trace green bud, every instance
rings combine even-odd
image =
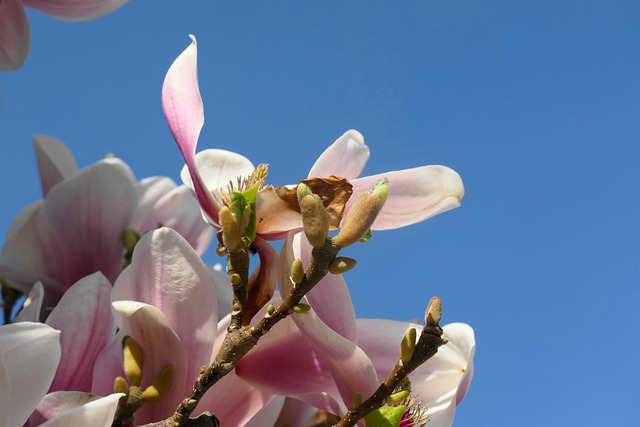
[[[304,268],[301,260],[299,259],[295,259],[292,264],[291,269],[291,280],[297,285],[299,285],[304,279]]]
[[[272,305],[274,304],[269,304],[267,307],[267,312],[270,316],[271,315],[274,313],[275,309],[276,308]]]
[[[299,183],[296,189],[297,193],[298,203],[301,204],[302,199],[305,197],[313,194],[312,190],[305,184],[303,183]]]
[[[166,396],[170,389],[172,384],[174,370],[172,365],[168,364],[168,365],[163,366],[152,382],[153,383],[142,392],[142,400],[145,402],[155,403],[161,401]]]
[[[342,274],[352,269],[357,265],[357,261],[355,259],[347,257],[340,256],[336,257],[329,267],[329,272],[332,274]]]
[[[403,363],[407,363],[412,357],[415,350],[416,344],[416,328],[410,328],[404,336],[400,346],[400,358]]]
[[[235,273],[231,275],[230,276],[230,280],[232,285],[236,286],[240,284],[242,280],[241,276],[239,274]]]
[[[123,393],[128,394],[129,390],[129,386],[125,378],[121,377],[122,376],[118,376],[115,378],[114,385],[114,392],[117,393]]]
[[[402,390],[387,397],[385,400],[388,405],[396,405],[403,402],[408,396],[409,398],[410,392],[407,390]]]
[[[124,370],[129,382],[133,386],[139,386],[142,378],[142,372],[144,361],[144,355],[143,350],[139,343],[130,336],[123,337],[123,348]]]
[[[293,311],[296,313],[301,314],[305,314],[309,312],[311,308],[311,306],[307,304],[301,303],[300,303],[293,307]]]
[[[371,191],[373,194],[377,194],[381,199],[383,204],[385,203],[387,198],[389,189],[388,182],[389,182],[387,178],[382,178],[375,183],[372,188]]]

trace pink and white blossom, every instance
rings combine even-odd
[[[347,210],[360,192],[367,190],[382,177],[389,179],[390,196],[372,229],[391,229],[418,222],[459,206],[465,190],[461,179],[456,172],[446,166],[426,166],[359,178],[369,156],[369,151],[360,132],[350,130],[340,137],[318,159],[309,173],[309,178],[320,178],[334,175],[349,179],[354,187],[354,194],[347,206]],[[217,191],[240,177],[250,176],[254,169],[253,164],[243,156],[224,150],[210,149],[195,153],[204,120],[203,102],[199,91],[197,69],[197,47],[195,37],[191,36],[192,43],[174,62],[167,73],[163,87],[163,109],[170,128],[186,163],[181,175],[183,180],[195,193],[205,219],[215,227],[219,228],[218,212],[221,206]],[[301,220],[299,214],[279,198],[273,188],[268,187],[259,192],[257,206],[258,214],[257,233],[269,240],[284,238],[287,231],[301,228]]]
[[[34,202],[22,211],[11,224],[0,257],[0,275],[22,292],[28,292],[37,281],[41,281],[44,287],[48,304],[55,304],[72,284],[84,277],[99,271],[113,284],[123,266],[125,249],[120,238],[124,230],[133,229],[142,234],[161,225],[171,226],[180,232],[201,253],[206,249],[212,237],[212,231],[201,221],[198,207],[188,188],[177,185],[167,177],[151,177],[138,181],[126,163],[116,158],[104,159],[81,170],[77,169],[76,161],[63,143],[52,137],[36,136],[34,140],[44,199]]]

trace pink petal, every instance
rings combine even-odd
[[[172,64],[166,75],[162,90],[162,106],[168,124],[187,165],[195,193],[201,207],[208,218],[217,223],[219,207],[199,175],[195,159],[195,151],[201,129],[204,123],[204,116],[203,105],[198,86],[197,67],[197,48],[195,36],[191,36],[192,44],[184,50]]]
[[[209,362],[217,329],[217,303],[215,291],[209,271],[198,255],[184,239],[174,230],[164,227],[146,234],[138,243],[135,249],[131,265],[124,270],[114,285],[112,297],[114,301],[127,300],[137,301],[149,304],[161,311],[179,338],[188,356],[188,369],[187,386],[191,386],[201,366]]]
[[[352,341],[338,333],[325,324],[312,307],[310,312],[303,314],[295,314],[291,316],[301,332],[314,348],[323,355],[331,369],[333,375],[344,402],[349,406],[353,397],[358,393],[365,395],[371,394],[378,386],[379,382],[373,365],[365,353]],[[280,257],[281,263],[280,267],[279,284],[283,300],[291,290],[290,267],[294,259],[290,234],[283,246]]]
[[[55,18],[72,21],[82,21],[96,19],[108,14],[116,10],[126,3],[127,0],[24,0],[25,4],[32,8]]]
[[[291,425],[292,426],[307,425],[308,423],[317,411],[317,408],[313,407],[306,403],[300,400],[292,398],[286,398],[283,407],[276,423],[277,426]]]
[[[39,322],[44,298],[44,289],[41,282],[37,282],[29,293],[23,305],[23,307],[14,320],[14,323],[21,322]]]
[[[218,418],[223,426],[243,426],[255,416],[272,401],[274,395],[268,392],[255,388],[237,376],[235,371],[232,371],[215,384],[207,393],[196,408],[195,413],[200,413],[206,410],[215,414]]]
[[[111,284],[101,273],[97,272],[82,279],[69,288],[48,318],[46,323],[50,326],[61,331],[62,359],[64,363],[60,365],[49,391],[70,390],[87,392],[91,390],[92,376],[95,362],[99,354],[113,338],[115,334],[115,326],[111,310],[110,297],[112,288]]]
[[[130,227],[138,231],[145,229],[143,233],[157,227],[157,223],[154,224],[147,218],[154,214],[154,207],[162,197],[173,190],[177,187],[176,183],[170,178],[161,176],[155,176],[142,179],[137,183],[138,201],[137,207],[130,224]]]
[[[38,426],[47,421],[65,412],[101,398],[100,396],[90,393],[71,391],[58,391],[46,395],[38,405],[35,411],[30,415],[28,424],[31,426]]]
[[[327,326],[352,342],[356,342],[357,338],[357,329],[355,312],[347,285],[342,275],[327,274],[306,296],[307,300],[314,308],[315,313]],[[309,265],[312,247],[300,232],[294,236],[293,243],[294,256],[301,259],[305,267]]]
[[[0,71],[15,71],[24,65],[28,55],[30,47],[30,33],[28,19],[23,4],[21,0],[4,0],[0,2]]]
[[[239,377],[271,393],[297,397],[319,408],[330,409],[339,412],[341,398],[329,366],[325,361],[324,357],[316,352],[307,339],[298,330],[282,334],[273,330],[262,339],[258,345],[242,359],[236,368],[236,372]],[[286,320],[279,323],[288,322],[292,321]]]
[[[275,396],[272,400],[252,417],[243,427],[262,427],[266,425],[271,426],[275,424],[283,407],[285,400],[284,396]]]
[[[290,230],[302,229],[302,220],[300,214],[294,210],[287,204],[281,200],[273,187],[267,187],[258,192],[256,204],[257,213],[256,222],[256,231],[264,238],[268,240],[277,239],[281,239],[283,234]]]
[[[331,175],[335,175],[349,179],[357,178],[361,173],[367,163],[370,153],[369,148],[365,145],[363,136],[357,130],[349,130],[340,137],[320,155],[309,173],[309,177],[327,177]]]
[[[59,341],[59,332],[46,325],[40,323],[23,322],[12,324],[0,326],[0,425],[8,427],[19,427],[25,422],[38,403],[45,395],[53,378],[60,359],[61,352]]]
[[[347,210],[351,207],[359,193],[370,189],[380,178],[387,178],[389,182],[389,194],[386,202],[372,227],[373,230],[384,230],[402,227],[419,222],[460,206],[460,201],[464,195],[464,187],[460,176],[453,170],[444,166],[425,166],[416,168],[390,172],[356,179],[352,181],[354,194],[347,204]]]
[[[147,202],[144,207],[139,205],[130,227],[143,234],[161,226],[166,226],[175,230],[186,239],[198,254],[202,254],[208,247],[213,237],[214,229],[203,220],[199,206],[191,191],[185,186],[176,187],[173,183],[174,187],[161,194],[156,194],[157,198],[152,201],[148,200],[150,196],[146,193],[144,198]],[[149,192],[158,190],[159,182],[153,189],[149,188]],[[172,183],[173,181],[166,179]]]
[[[87,275],[100,271],[110,280],[115,280],[122,268],[124,248],[120,240],[121,233],[127,228],[137,201],[136,184],[121,163],[100,162],[81,171],[50,190],[45,201],[44,210],[51,231],[55,237],[56,259],[58,273],[52,276],[69,285]]]
[[[0,274],[15,287],[23,292],[29,292],[35,282],[40,280],[49,293],[46,298],[55,303],[66,289],[67,285],[53,276],[63,275],[64,267],[56,256],[61,251],[52,235],[48,221],[44,212],[44,201],[37,201],[26,207],[13,221],[8,232],[0,257]]]
[[[144,405],[136,414],[136,424],[140,425],[154,421],[158,421],[171,415],[179,403],[185,396],[187,380],[187,356],[184,348],[179,338],[173,330],[167,319],[161,311],[150,305],[133,301],[114,301],[113,306],[120,331],[116,337],[100,356],[95,364],[93,392],[104,395],[113,392],[113,381],[117,375],[123,375],[122,360],[122,337],[131,336],[140,343],[144,352],[144,364],[143,375],[141,383],[142,387],[148,386],[162,367],[168,364],[172,364],[174,369],[173,386],[162,401],[154,404]],[[189,389],[194,384],[190,382]]]
[[[102,398],[94,400],[64,412],[52,419],[44,423],[39,427],[82,427],[86,426],[99,427],[110,427],[113,421],[117,408],[119,399],[124,395],[120,393],[114,393]]]
[[[77,165],[75,159],[66,145],[58,139],[50,136],[34,135],[33,140],[40,177],[43,194],[45,197],[50,188],[77,172]]]

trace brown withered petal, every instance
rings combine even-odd
[[[326,210],[329,221],[329,225],[333,228],[337,228],[344,214],[346,204],[353,192],[352,185],[347,179],[331,175],[333,176],[325,178],[310,178],[299,181],[305,184],[311,189],[313,193],[319,195]],[[275,189],[279,197],[293,209],[300,213],[297,196],[297,186],[291,189],[284,187],[276,187]]]

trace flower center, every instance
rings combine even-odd
[[[429,419],[427,412],[427,408],[421,405],[421,403],[412,398],[408,398],[406,402],[403,402],[406,408],[402,418],[400,422],[399,427],[423,427],[428,423]]]
[[[246,177],[238,177],[235,184],[230,180],[226,188],[220,188],[217,195],[218,195],[223,205],[230,206],[231,195],[235,192],[243,192],[255,185],[257,185],[259,190],[263,188],[268,174],[268,164],[259,164],[250,176]]]

